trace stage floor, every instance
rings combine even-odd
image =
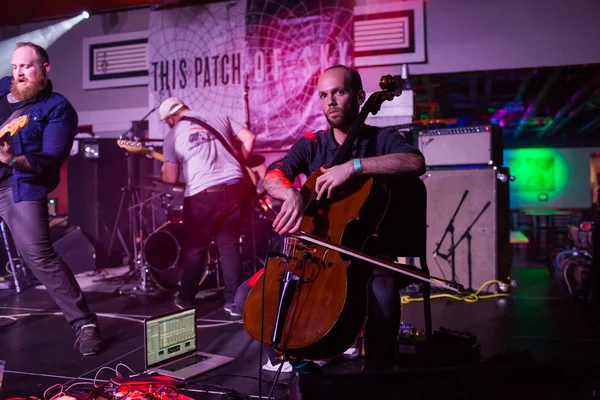
[[[105,350],[96,356],[84,357],[73,347],[74,334],[43,289],[30,288],[19,294],[6,290],[0,291],[0,315],[16,317],[16,323],[0,327],[0,359],[7,361],[0,398],[35,396],[42,398],[45,390],[55,384],[61,383],[66,387],[78,382],[101,382],[115,375],[113,367],[126,377],[130,373],[125,366],[138,373],[144,370],[142,318],[176,310],[169,295],[111,294],[106,290],[93,291],[93,286],[84,285],[90,308],[98,313]],[[565,363],[585,368],[596,368],[600,359],[600,326],[597,319],[582,304],[571,298],[549,275],[545,268],[523,265],[514,266],[512,275],[518,284],[512,296],[480,300],[472,304],[450,299],[432,299],[433,330],[443,327],[476,334],[481,347],[481,361],[500,353],[529,351],[535,361]],[[189,397],[202,399],[235,398],[257,398],[259,394],[258,379],[260,345],[248,337],[240,320],[228,316],[218,298],[206,297],[198,305],[200,350],[235,357],[234,362],[197,378],[195,384],[188,387],[196,392],[185,392]],[[422,302],[402,305],[402,320],[423,329]],[[347,361],[341,360],[322,367],[326,374],[353,373],[360,371],[361,360]],[[274,398],[287,399],[293,374],[283,374],[274,392]],[[270,391],[273,373],[266,372],[262,390],[263,397]],[[223,393],[236,393],[248,396],[222,397]]]

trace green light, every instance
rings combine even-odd
[[[570,174],[570,167],[565,158],[556,149],[546,148],[529,148],[525,149],[505,150],[505,159],[511,175],[515,177],[515,181],[510,184],[511,208],[518,208],[520,204],[534,204],[551,200],[561,194],[567,187]]]

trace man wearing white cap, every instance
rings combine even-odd
[[[192,307],[205,264],[206,253],[211,240],[215,236],[219,249],[225,288],[225,310],[233,316],[241,315],[234,303],[234,294],[241,282],[241,258],[239,250],[239,237],[248,189],[241,163],[252,153],[255,137],[251,131],[227,117],[200,114],[191,110],[179,98],[171,97],[162,102],[159,108],[160,119],[171,128],[163,142],[164,162],[161,170],[163,182],[176,183],[181,172],[186,184],[183,215],[184,237],[184,269],[179,293],[175,300],[175,305],[181,308]],[[234,149],[236,140],[241,146],[239,152]]]

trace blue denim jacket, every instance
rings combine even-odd
[[[23,113],[29,116],[29,123],[19,130],[13,138],[13,151],[15,155],[24,155],[34,170],[26,171],[14,167],[12,178],[12,188],[14,202],[38,200],[43,200],[53,190],[57,187],[60,179],[60,168],[69,154],[77,131],[78,121],[77,113],[67,99],[60,94],[52,92],[52,83],[48,80],[48,86],[39,98],[26,102],[32,105]],[[10,91],[12,77],[5,77],[0,80],[0,98],[7,95]]]

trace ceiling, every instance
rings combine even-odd
[[[26,23],[37,22],[59,18],[65,18],[74,16],[84,11],[87,11],[92,14],[135,8],[151,5],[165,7],[172,5],[203,4],[209,3],[217,0],[18,0],[18,7],[4,7],[0,15],[0,26],[7,26],[18,25]]]
[[[144,6],[153,3],[159,3],[159,0],[18,0],[18,7],[4,7],[0,15],[0,26],[8,26],[54,19],[70,17],[77,15],[85,10],[91,13],[105,12],[118,9]]]

